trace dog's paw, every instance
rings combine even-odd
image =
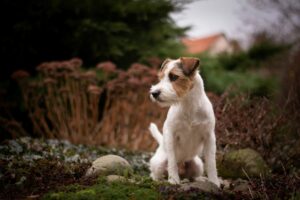
[[[170,184],[180,184],[180,178],[178,177],[169,176],[168,181]]]
[[[209,181],[215,184],[216,185],[218,185],[216,186],[220,188],[220,180],[217,178],[210,180]]]
[[[151,177],[153,181],[159,181],[163,178],[161,177],[160,177],[152,173],[151,172],[150,177]]]

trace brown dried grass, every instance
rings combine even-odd
[[[37,67],[38,73],[38,78],[32,79],[28,79],[28,75],[24,76],[25,73],[14,73],[12,77],[17,80],[22,91],[25,106],[28,112],[35,134],[42,137],[67,139],[74,143],[92,144],[96,145],[99,144],[116,147],[121,147],[136,150],[140,150],[153,149],[156,145],[148,131],[148,126],[152,120],[161,126],[161,123],[165,117],[166,110],[159,108],[151,102],[148,96],[148,91],[151,85],[156,79],[156,70],[137,63],[132,65],[128,71],[117,70],[114,64],[110,62],[99,63],[96,68],[88,71],[83,71],[80,67],[83,62],[79,59],[73,59],[68,61],[43,63]],[[102,80],[96,76],[99,70],[104,74],[104,79]],[[116,78],[109,80],[110,76],[116,76]]]

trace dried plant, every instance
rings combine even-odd
[[[118,76],[116,79],[109,81],[105,87],[105,105],[103,115],[104,116],[100,124],[100,132],[99,137],[96,141],[100,142],[105,145],[123,147],[135,150],[145,150],[154,149],[157,144],[149,134],[148,127],[151,121],[158,123],[161,127],[166,114],[166,109],[162,109],[152,103],[149,99],[149,95],[148,91],[151,85],[156,79],[156,75],[157,71],[143,65],[136,63],[131,66],[127,72],[123,71],[119,72]]]
[[[148,132],[148,126],[151,121],[154,121],[160,125],[165,117],[165,110],[159,108],[150,101],[148,95],[149,86],[156,80],[156,70],[137,63],[132,65],[128,71],[124,71],[118,70],[114,64],[110,62],[99,63],[96,68],[89,71],[84,71],[80,68],[82,61],[76,58],[68,61],[43,63],[37,67],[38,77],[34,79],[28,79],[29,75],[24,71],[18,71],[11,76],[17,80],[22,91],[25,106],[28,112],[35,134],[42,137],[67,139],[75,143],[95,144],[123,147],[136,150],[139,149],[153,149],[156,144],[153,140]],[[98,70],[104,75],[104,81],[97,77]],[[111,74],[115,74],[116,78],[109,80]]]
[[[300,165],[297,158],[300,155],[297,147],[300,141],[299,134],[296,138],[294,132],[290,129],[292,128],[291,124],[297,123],[290,115],[287,115],[286,110],[280,107],[269,99],[263,98],[251,98],[246,95],[240,95],[233,97],[229,97],[227,92],[220,97],[210,94],[214,106],[217,120],[216,127],[217,142],[219,150],[224,150],[244,148],[249,147],[254,149],[261,153],[261,154],[269,164],[273,170],[282,173],[286,170],[298,173],[300,172],[296,167]]]
[[[96,125],[98,117],[98,113],[97,109],[99,97],[101,90],[97,85],[96,73],[93,71],[84,72],[79,69],[83,61],[75,58],[71,60],[60,62],[50,62],[41,64],[37,68],[39,75],[37,78],[29,80],[30,79],[20,79],[15,75],[13,76],[18,82],[21,88],[25,105],[32,123],[33,129],[37,135],[49,138],[59,138],[68,139],[78,144],[83,139],[85,143],[90,138],[98,131]]]

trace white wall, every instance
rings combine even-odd
[[[208,51],[208,53],[212,55],[216,55],[220,53],[226,52],[228,53],[232,53],[233,51],[233,49],[228,40],[224,37],[219,37],[216,41]]]

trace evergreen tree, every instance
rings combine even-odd
[[[181,28],[177,27],[170,17],[170,13],[181,9],[178,3],[173,2],[170,0],[87,0],[83,1],[75,0],[45,0],[41,1],[31,0],[2,0],[0,4],[2,27],[0,41],[0,49],[2,60],[2,69],[8,74],[17,68],[26,68],[31,71],[41,62],[53,60],[59,60],[68,59],[75,56],[83,59],[85,66],[95,65],[98,62],[104,60],[111,60],[116,63],[121,67],[128,67],[129,64],[150,56],[173,56],[179,48],[179,44],[176,40],[179,36],[183,35],[186,28]]]

